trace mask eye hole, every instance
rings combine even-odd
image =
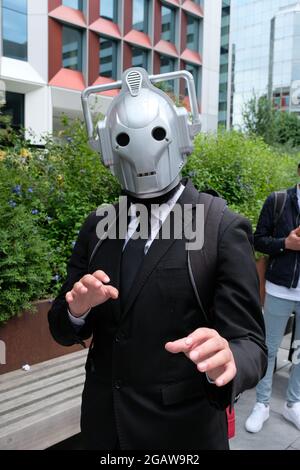
[[[116,140],[119,146],[124,147],[128,145],[130,141],[130,138],[128,134],[124,133],[120,133],[116,138]]]
[[[152,130],[152,135],[155,140],[160,141],[164,140],[166,137],[166,130],[162,127],[157,127]]]

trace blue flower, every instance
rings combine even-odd
[[[40,214],[38,213],[40,212],[36,209],[34,209],[30,212],[34,215]]]
[[[52,277],[52,281],[53,279],[56,283],[57,282],[60,280],[60,277],[57,273],[56,275]]]
[[[16,207],[17,203],[15,201],[11,200],[9,202],[10,207]]]
[[[21,191],[21,185],[17,185],[13,187],[12,192],[18,195],[20,195]]]
[[[28,188],[28,192],[31,193],[33,193],[33,188],[29,187],[31,188]]]

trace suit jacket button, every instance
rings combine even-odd
[[[122,382],[121,380],[117,380],[117,382],[116,380],[114,386],[116,390],[120,390],[121,386],[122,386]]]
[[[121,333],[117,334],[115,338],[115,342],[119,343],[120,342],[124,340],[125,339],[125,335],[124,333]]]

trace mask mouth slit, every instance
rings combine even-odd
[[[152,176],[157,174],[157,173],[156,171],[152,171],[153,172],[144,173],[140,173],[136,175],[139,177]]]

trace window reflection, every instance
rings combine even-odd
[[[175,11],[171,8],[162,5],[161,10],[161,39],[174,43],[175,41]]]
[[[100,0],[100,16],[116,23],[118,22],[118,0]]]
[[[2,13],[3,47],[3,55],[10,58],[27,61],[27,43],[28,39],[27,24],[27,0],[2,0]]]
[[[148,32],[148,0],[133,0],[132,3],[132,28],[138,31],[140,31],[146,33]]]
[[[62,53],[62,57],[63,67],[69,69],[73,70],[82,71],[82,33],[79,29],[63,26],[63,31],[62,40],[63,44]]]
[[[63,5],[74,9],[81,10],[82,10],[82,0],[63,0],[62,3]]]
[[[192,50],[197,51],[198,51],[199,47],[199,20],[195,17],[191,15],[187,15],[187,38],[186,47]]]
[[[110,78],[117,79],[117,41],[115,41],[105,37],[100,37],[100,52],[99,75]]]
[[[137,47],[132,47],[132,66],[135,67],[141,67],[146,69],[147,71],[148,65],[148,53],[145,49]]]
[[[164,73],[171,72],[175,70],[175,60],[169,56],[161,55],[160,58],[160,73]],[[170,81],[166,81],[162,82],[164,91],[170,91],[174,92],[174,80]]]
[[[185,69],[188,71],[193,75],[196,91],[198,91],[199,77],[199,67],[195,65],[187,63],[186,62]],[[185,88],[185,94],[187,97],[188,93],[187,87],[185,87]]]

